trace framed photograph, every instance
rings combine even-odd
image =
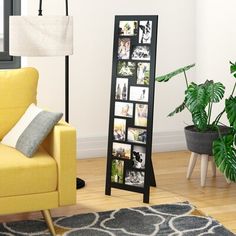
[[[112,156],[114,157],[126,159],[131,159],[131,145],[129,144],[125,144],[121,143],[113,142],[112,151]]]
[[[124,36],[133,36],[137,35],[138,31],[138,21],[120,21],[119,24],[119,35]]]
[[[111,182],[120,183],[122,184],[123,183],[124,169],[124,161],[120,160],[114,160],[116,159],[112,160],[111,177]]]
[[[119,116],[128,118],[132,118],[133,116],[133,103],[121,102],[115,102],[115,116]]]
[[[134,122],[135,126],[147,127],[148,110],[148,105],[146,104],[137,104],[139,103],[135,104],[135,120]]]
[[[118,100],[127,100],[128,94],[128,79],[126,78],[117,78],[116,80],[116,84],[115,99]]]
[[[137,63],[137,84],[140,84],[149,85],[150,73],[150,63],[146,63],[141,62]]]
[[[144,144],[146,144],[147,134],[147,130],[145,129],[137,128],[133,128],[129,127],[128,130],[128,138],[127,138],[129,142],[139,143]]]
[[[152,33],[152,21],[148,21],[150,20],[146,21],[140,21],[139,26],[139,43],[144,44],[149,44],[151,43]]]
[[[125,180],[125,184],[134,186],[139,187],[144,187],[144,177],[145,175],[143,171],[137,171],[131,170],[127,170],[126,173]]]
[[[130,38],[119,38],[118,45],[119,43],[118,50],[118,59],[129,59],[130,57]]]
[[[128,77],[133,76],[135,75],[136,63],[132,62],[122,61],[118,61],[117,68],[117,72],[118,76],[126,76]]]
[[[123,141],[125,141],[126,133],[126,121],[125,119],[121,119],[115,118],[114,121],[114,125],[113,134],[114,140]]]
[[[141,146],[135,146],[133,147],[132,158],[132,167],[138,169],[145,169],[146,152],[146,148]]]
[[[132,60],[141,60],[150,61],[150,47],[148,46],[134,46],[133,49],[132,56]]]
[[[133,101],[137,101],[148,102],[149,90],[149,88],[148,87],[144,87],[130,86],[130,100]]]

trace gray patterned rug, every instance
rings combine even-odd
[[[83,214],[64,217],[54,218],[55,227],[58,235],[69,236],[130,236],[153,236],[157,235],[164,236],[196,236],[200,235],[209,236],[215,235],[220,236],[231,236],[235,235],[218,222],[212,218],[204,216],[192,205],[186,202],[183,203],[167,204],[135,208],[127,208],[111,211],[104,212]],[[50,235],[47,230],[44,220],[28,220],[17,222],[0,224],[0,235],[12,236],[29,235]]]

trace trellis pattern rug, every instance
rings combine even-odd
[[[92,213],[55,218],[54,221],[55,227],[58,235],[69,236],[130,236],[156,236],[196,236],[200,235],[208,236],[212,235],[223,236],[231,236],[235,235],[214,219],[203,215],[192,205],[186,202],[182,203],[168,204],[135,208],[127,208],[116,210],[96,213]],[[0,224],[0,235],[12,236],[29,235],[50,235],[44,220],[28,220],[17,222]]]

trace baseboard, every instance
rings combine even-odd
[[[155,152],[175,151],[180,150],[186,150],[186,144],[185,140],[184,133],[183,131],[175,131],[173,132],[157,132],[153,134],[153,142],[152,151]],[[98,157],[105,157],[107,154],[107,137],[93,137],[91,138],[79,138],[78,141],[78,159],[84,159]]]

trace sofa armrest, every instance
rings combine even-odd
[[[58,168],[58,182],[59,202],[59,206],[75,204],[76,202],[76,132],[75,128],[71,127],[68,123],[60,121],[54,128],[52,132],[48,136],[42,145],[51,156],[56,160]]]

